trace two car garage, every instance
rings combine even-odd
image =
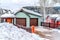
[[[26,22],[26,18],[16,18],[16,24],[25,26],[29,24],[26,24],[27,20]],[[38,26],[38,18],[30,18],[30,26],[35,25],[33,26]]]

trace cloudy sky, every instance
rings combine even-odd
[[[0,8],[9,9],[13,10],[14,11],[18,10],[23,6],[33,6],[40,5],[38,4],[39,0],[0,0]]]

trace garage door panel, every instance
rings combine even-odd
[[[26,26],[26,18],[17,18],[16,20],[16,24],[17,24],[21,25]]]
[[[30,26],[35,25],[33,26],[38,26],[38,18],[31,18],[30,21]]]

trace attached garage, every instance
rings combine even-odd
[[[26,18],[16,18],[16,24],[26,26]]]
[[[35,25],[33,26],[38,26],[38,18],[30,18],[30,26]]]

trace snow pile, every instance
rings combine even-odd
[[[0,40],[45,40],[45,39],[38,36],[39,35],[33,34],[28,32],[23,29],[20,28],[20,29],[13,25],[14,24],[4,23],[0,23]]]

